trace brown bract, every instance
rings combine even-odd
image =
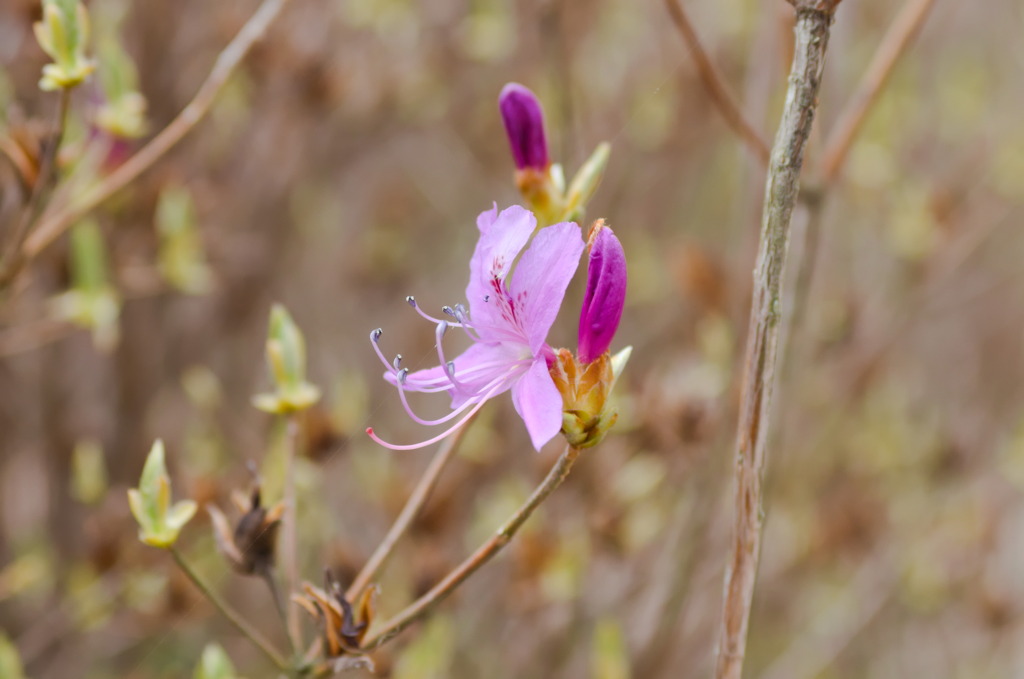
[[[233,495],[232,500],[242,515],[232,531],[226,516],[214,505],[206,506],[214,527],[214,535],[218,550],[226,559],[235,571],[247,575],[266,575],[274,565],[277,535],[284,509],[283,504],[279,503],[268,509],[262,506],[259,486],[256,486],[247,500],[241,493]]]
[[[346,598],[339,584],[328,571],[325,575],[325,591],[305,581],[302,587],[304,595],[293,595],[292,601],[301,607],[317,621],[321,628],[322,640],[322,648],[327,658],[335,658],[345,655],[359,655],[361,643],[374,617],[377,587],[367,588],[359,598],[358,605],[354,607]]]

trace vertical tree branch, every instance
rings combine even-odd
[[[763,516],[762,483],[767,454],[766,446],[781,316],[781,293],[791,218],[797,197],[804,152],[813,121],[832,19],[838,0],[792,0],[796,10],[794,55],[784,109],[772,152],[768,173],[760,242],[754,276],[754,287],[746,350],[745,371],[738,426],[735,471],[735,519],[732,549],[725,575],[723,610],[715,675],[717,679],[740,679],[745,652],[746,637],[759,557]]]
[[[762,166],[767,166],[769,161],[769,150],[766,143],[752,125],[745,119],[733,95],[704,49],[679,0],[665,0],[671,19],[679,31],[693,58],[702,82],[709,95],[728,125]]]

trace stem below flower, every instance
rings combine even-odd
[[[176,547],[171,546],[168,550],[178,566],[204,596],[245,636],[251,641],[282,671],[290,671],[290,667],[284,658],[262,634],[254,628],[204,582],[201,578],[184,559]]]
[[[395,545],[408,528],[428,499],[436,484],[444,467],[454,454],[463,435],[471,422],[467,422],[442,443],[396,520],[380,544],[358,574],[346,592],[346,599],[351,602],[355,601],[380,570],[390,555]]]
[[[383,629],[364,642],[363,649],[368,651],[376,648],[390,640],[413,623],[422,618],[449,595],[465,580],[498,553],[512,538],[533,512],[567,477],[581,452],[579,448],[567,446],[544,480],[533,492],[526,502],[515,511],[496,533],[433,588],[398,614],[383,624]]]

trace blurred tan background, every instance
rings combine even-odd
[[[86,331],[47,322],[47,299],[68,286],[66,244],[48,251],[0,310],[0,622],[35,679],[186,677],[207,641],[222,642],[243,677],[271,676],[262,659],[190,587],[161,552],[139,544],[125,498],[155,437],[165,439],[176,495],[222,504],[231,489],[248,484],[245,460],[261,462],[271,499],[279,497],[280,433],[248,400],[269,385],[262,351],[269,305],[282,301],[306,333],[312,379],[327,395],[306,425],[309,445],[299,470],[303,574],[316,582],[325,564],[350,579],[395,517],[431,453],[381,450],[362,434],[368,423],[392,441],[422,437],[381,377],[367,334],[383,326],[385,352],[429,359],[433,330],[403,302],[412,293],[428,311],[461,301],[479,211],[518,202],[496,95],[509,79],[527,84],[545,103],[552,154],[571,174],[600,140],[612,142],[612,162],[587,216],[607,218],[625,246],[631,271],[627,307],[616,345],[636,348],[619,391],[621,422],[497,560],[462,587],[431,619],[377,653],[378,675],[404,678],[705,677],[711,674],[732,508],[731,463],[740,365],[764,174],[720,119],[661,0],[426,0],[292,0],[201,124],[156,167],[97,211],[122,302],[118,347],[98,352]],[[763,559],[754,607],[746,676],[767,679],[1024,676],[1024,237],[1018,227],[1024,210],[1024,4],[1003,0],[969,4],[939,0],[872,113],[827,201],[805,312],[792,330],[776,396]],[[537,456],[506,396],[483,411],[425,513],[383,575],[381,608],[392,614],[463,558],[538,481],[558,450],[555,443]],[[257,5],[249,0],[151,0],[131,4],[121,30],[156,132],[189,101],[217,55]],[[765,138],[774,133],[788,66],[790,8],[781,0],[686,1],[705,46]],[[848,99],[901,2],[846,0],[838,11],[807,169],[812,177],[821,139]],[[161,189],[181,185],[191,193],[215,288],[202,296],[173,291],[155,273],[154,209]],[[30,35],[35,2],[6,0],[0,8],[0,100],[9,125],[49,117],[53,99],[35,87],[45,58]],[[202,512],[182,534],[185,551],[268,636],[285,638],[260,582],[234,578],[213,550],[207,517]],[[573,347],[581,281],[576,282],[549,342]],[[108,485],[72,463],[76,446],[102,450]],[[71,139],[85,139],[91,87],[75,93]],[[792,274],[805,254],[798,236],[790,249]],[[10,197],[11,168],[2,166],[0,190]],[[81,490],[92,479],[108,492]]]

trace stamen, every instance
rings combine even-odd
[[[412,409],[407,399],[404,376],[400,374],[397,385],[401,402],[408,415],[417,423],[427,426],[435,426],[449,421],[457,416],[468,407],[482,399],[487,400],[501,391],[509,380],[514,378],[520,370],[518,362],[510,369],[506,371],[483,386],[472,396],[460,406],[441,418],[430,420],[425,419],[417,415]]]
[[[474,405],[474,407],[464,414],[462,418],[451,427],[443,432],[429,439],[416,444],[402,445],[397,445],[389,443],[379,438],[375,433],[372,427],[368,427],[366,430],[367,435],[378,444],[390,449],[398,451],[414,450],[426,447],[444,439],[452,434],[465,424],[487,402],[489,396],[483,398]]]
[[[456,316],[455,312],[452,307],[446,305],[442,307],[442,312],[454,318]]]
[[[436,346],[440,364],[446,366],[446,372],[451,383],[456,389],[463,390],[464,386],[460,382],[455,376],[454,366],[453,362],[448,361],[445,357],[443,346],[443,337],[449,326],[448,321],[441,321],[438,325],[435,332],[436,340]]]
[[[421,316],[431,322],[437,324],[443,322],[442,320],[433,317],[423,311],[418,305],[414,297],[412,296],[407,296],[406,299],[407,303]]]
[[[392,366],[396,369],[394,370],[398,370],[401,363],[402,359],[403,358],[401,354],[397,354],[395,358],[392,363]]]
[[[386,374],[394,374],[397,369],[393,364],[386,359],[379,345],[379,341],[383,333],[382,328],[378,328],[370,333],[371,342],[378,357],[386,369]]]

